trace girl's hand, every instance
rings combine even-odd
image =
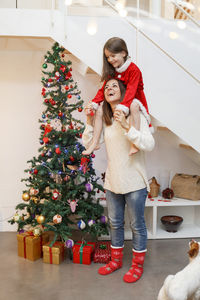
[[[92,116],[91,112],[92,113],[93,112],[92,101],[89,101],[87,105],[86,105],[84,109],[84,114],[85,112],[86,116]]]
[[[87,105],[85,106],[84,111],[85,114],[87,118],[87,124],[92,125],[93,127],[94,119],[94,113],[92,105],[92,101],[89,101]]]
[[[114,119],[119,122],[124,129],[128,131],[129,129],[129,125],[126,120],[125,115],[121,110],[115,110],[114,115]]]

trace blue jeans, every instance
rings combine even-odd
[[[144,216],[145,203],[147,195],[147,189],[145,188],[137,191],[124,194],[116,194],[108,190],[106,192],[106,196],[108,208],[108,215],[110,224],[111,236],[111,245],[114,247],[123,247],[124,243],[124,220],[125,204],[127,204],[128,213],[130,221],[130,225],[132,230],[132,239],[133,249],[137,251],[141,251],[146,250],[147,233]]]

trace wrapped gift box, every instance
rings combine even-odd
[[[42,257],[42,246],[48,242],[49,241],[49,237],[48,233],[44,232],[41,236],[37,237],[34,236],[32,232],[27,232],[25,233],[17,234],[18,248],[18,256],[34,261]]]
[[[87,265],[91,264],[92,258],[93,258],[93,254],[95,249],[95,243],[91,242],[85,242],[79,241],[77,242],[76,242],[72,249],[73,255],[73,261],[74,263],[83,264],[87,264]]]
[[[97,242],[96,245],[94,255],[94,263],[108,263],[111,259],[111,243],[107,241],[99,241],[101,242]]]
[[[52,247],[50,247],[50,242],[47,244],[43,246],[43,261],[44,263],[55,264],[60,264],[64,259],[64,243],[62,242],[58,242],[58,241],[54,243]]]

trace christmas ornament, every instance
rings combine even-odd
[[[68,200],[67,202],[69,203],[72,213],[74,213],[76,209],[76,206],[78,206],[78,200]]]
[[[73,156],[70,156],[69,159],[73,162],[75,159]]]
[[[91,156],[93,158],[95,158],[95,154],[92,153]]]
[[[67,86],[65,86],[65,90],[69,90],[69,87]]]
[[[58,146],[55,151],[58,155],[61,154],[60,148]]]
[[[54,190],[53,193],[52,199],[55,200],[57,200],[60,194],[58,190]]]
[[[41,228],[37,227],[33,229],[33,234],[36,238],[37,237],[41,236],[42,232]]]
[[[168,199],[172,199],[174,197],[174,193],[172,189],[168,188],[166,188],[166,189],[162,191],[162,194],[163,198]]]
[[[47,68],[47,64],[45,63],[41,66],[45,69]]]
[[[67,98],[71,99],[72,97],[72,95],[70,94],[66,96],[68,97]]]
[[[71,177],[67,175],[64,177],[64,181],[68,181],[70,178]]]
[[[39,191],[38,189],[33,189],[35,188],[31,187],[29,193],[31,195],[36,195],[40,192]]]
[[[83,157],[81,159],[81,165],[80,163],[81,167],[80,170],[82,170],[85,175],[86,171],[88,171],[89,170],[88,165],[88,164],[90,160],[89,158]]]
[[[34,196],[33,197],[32,195],[31,199],[36,205],[39,201],[39,198],[38,198]]]
[[[37,220],[38,223],[41,224],[45,222],[45,217],[43,215],[39,215],[36,220]]]
[[[58,224],[62,222],[62,216],[61,216],[58,214],[53,217],[53,222],[56,224]]]
[[[74,245],[74,241],[72,239],[68,239],[65,243],[66,247],[68,248],[72,248]]]
[[[90,220],[89,219],[88,224],[90,227],[95,224],[95,221],[94,220]]]
[[[13,219],[16,223],[17,222],[20,220],[20,216],[17,211],[13,217]]]
[[[90,183],[86,183],[85,186],[85,188],[87,192],[91,192],[93,189],[93,185]]]
[[[107,217],[103,215],[103,216],[100,217],[100,222],[104,224],[108,222],[108,218]]]
[[[33,172],[36,176],[38,174],[38,170],[36,169],[35,168]]]
[[[83,220],[79,220],[81,221],[78,221],[77,225],[79,229],[83,230],[86,226],[85,222]]]
[[[83,109],[80,107],[78,109],[79,112],[82,112]]]
[[[59,71],[58,73],[57,71],[55,74],[56,77],[59,77],[60,75]]]
[[[30,196],[26,191],[24,194],[23,192],[22,199],[25,201],[29,201],[30,197]]]

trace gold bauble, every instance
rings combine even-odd
[[[33,197],[32,195],[31,199],[36,205],[39,201],[39,198],[38,198],[34,196]]]
[[[24,194],[23,192],[22,199],[25,201],[29,201],[30,197],[30,196],[26,191]]]
[[[44,223],[45,221],[45,217],[43,215],[39,215],[37,218],[37,222],[40,224]]]
[[[37,227],[33,229],[33,234],[36,238],[37,237],[41,236],[42,230],[39,228]]]

